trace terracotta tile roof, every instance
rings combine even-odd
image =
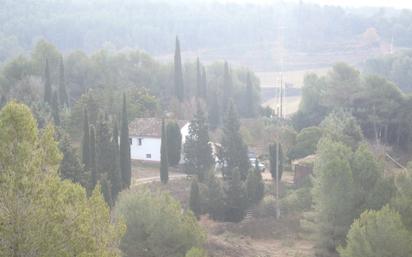
[[[162,119],[158,118],[136,118],[136,119],[129,123],[129,135],[132,136],[159,137],[160,139],[161,135],[161,127]],[[177,122],[181,129],[187,122],[187,121],[182,120],[178,120]]]

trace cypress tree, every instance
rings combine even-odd
[[[161,147],[160,151],[161,155],[160,172],[160,176],[161,182],[165,184],[167,183],[169,178],[168,175],[168,166],[167,147],[167,141],[165,127],[164,123],[164,119],[162,120],[161,137]]]
[[[107,204],[111,207],[113,206],[113,200],[111,192],[111,186],[110,182],[107,177],[107,174],[103,174],[99,181],[101,185],[101,188],[103,196]]]
[[[220,115],[221,113],[221,109],[219,104],[218,95],[216,91],[214,90],[209,98],[209,102],[208,107],[209,108],[208,115],[208,121],[210,126],[213,130],[219,127],[221,119]]]
[[[83,168],[80,160],[74,148],[73,148],[67,135],[61,133],[59,141],[59,148],[63,155],[63,158],[60,164],[59,169],[59,173],[62,179],[69,179],[75,183],[79,183],[86,187],[87,185]]]
[[[53,120],[56,126],[59,126],[60,124],[59,107],[58,99],[56,90],[55,92],[54,90],[53,94],[50,109],[51,107],[51,111],[53,119]]]
[[[176,37],[175,55],[174,58],[174,77],[175,95],[177,99],[181,102],[184,100],[184,88],[183,75],[181,57],[180,47],[180,43],[178,37]]]
[[[236,222],[241,221],[244,215],[244,212],[247,206],[247,200],[242,181],[241,180],[241,176],[239,171],[236,167],[232,172],[232,176],[228,183],[226,194],[226,200],[227,206],[225,216],[226,220]]]
[[[210,138],[209,140],[208,128],[206,123],[206,119],[202,110],[200,106],[198,106],[196,115],[189,125],[189,132],[184,146],[184,150],[185,168],[188,174],[196,174],[200,182],[202,182],[205,180],[210,169],[214,163],[211,146],[209,144]]]
[[[131,184],[131,159],[130,150],[129,133],[127,113],[126,104],[126,97],[124,93],[123,98],[123,106],[120,136],[120,166],[123,188],[129,188]]]
[[[90,156],[89,162],[91,174],[91,191],[95,188],[98,179],[96,157],[96,134],[94,126],[90,126],[90,133],[89,131],[90,136],[90,140],[89,153],[90,151],[89,158]]]
[[[254,97],[254,91],[250,76],[249,72],[247,75],[246,87],[244,99],[245,100],[244,105],[244,114],[246,118],[252,118],[256,116],[256,105]]]
[[[97,180],[100,180],[103,174],[106,174],[106,179],[110,180],[110,174],[114,167],[115,163],[110,131],[106,117],[100,116],[97,126],[96,141],[96,152],[97,176]]]
[[[196,95],[198,98],[202,97],[202,74],[201,67],[199,59],[199,57],[197,57],[196,66],[197,70],[196,68]]]
[[[201,199],[199,187],[197,180],[198,179],[193,179],[191,183],[190,191],[189,206],[197,218],[199,218],[199,217],[201,213]]]
[[[215,220],[219,220],[224,219],[224,214],[225,202],[223,188],[222,184],[220,182],[216,177],[213,171],[211,171],[208,178],[207,183],[208,192],[207,201],[207,209],[209,214],[211,218]]]
[[[223,131],[222,143],[223,151],[223,157],[226,163],[226,167],[224,167],[223,171],[224,177],[230,177],[231,173],[234,169],[238,169],[241,175],[242,180],[246,179],[250,166],[248,155],[248,149],[241,136],[240,131],[240,124],[238,116],[235,108],[233,102],[230,102],[226,116]]]
[[[167,148],[168,162],[170,166],[175,166],[179,164],[181,156],[182,136],[179,125],[175,122],[168,122],[166,128]]]
[[[83,130],[82,150],[82,162],[84,166],[85,170],[90,170],[90,141],[89,126],[88,113],[86,109],[84,111]]]
[[[225,61],[224,68],[223,80],[223,84],[222,89],[223,87],[222,104],[223,112],[226,112],[231,98],[232,98],[232,80],[230,72],[228,63],[226,62]]]
[[[119,152],[118,131],[117,121],[114,124],[112,140],[112,148],[113,162],[110,176],[111,186],[111,191],[112,199],[114,202],[117,198],[118,193],[122,190],[122,181],[120,169]]]
[[[69,107],[69,102],[68,95],[66,89],[65,81],[64,66],[63,58],[62,56],[60,60],[59,75],[59,102],[62,107]]]
[[[202,66],[201,84],[201,97],[204,97],[202,98],[207,99],[208,90],[207,87],[207,83],[206,70],[204,66]]]
[[[259,170],[253,169],[251,170],[250,170],[246,180],[246,191],[249,205],[254,205],[258,203],[262,200],[264,193],[264,186],[263,182],[262,177]]]
[[[276,143],[269,145],[269,154],[270,168],[270,172],[273,180],[276,180],[276,167],[277,163],[276,152],[277,151],[276,148],[277,148]],[[279,164],[278,171],[279,181],[281,180],[283,172],[283,164],[284,162],[283,157],[283,153],[281,144],[279,144],[279,158],[278,156]]]
[[[52,90],[50,77],[49,64],[48,59],[46,58],[44,78],[44,102],[50,104],[51,104],[52,98]]]

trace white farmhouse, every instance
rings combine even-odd
[[[131,158],[133,160],[138,160],[145,161],[160,162],[161,133],[161,128],[162,120],[158,118],[137,118],[129,124],[129,142],[130,140]],[[178,125],[179,125],[181,130],[182,138],[183,143],[188,132],[189,123],[185,121],[177,121]]]

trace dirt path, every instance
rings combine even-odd
[[[133,184],[133,185],[148,184],[146,183],[159,182],[160,180],[160,176],[157,176],[153,177],[147,177],[134,179]],[[185,174],[170,174],[169,172],[169,181],[170,181],[181,178],[185,178],[188,176]]]

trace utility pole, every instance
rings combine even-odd
[[[279,195],[279,140],[277,140],[276,147],[276,182],[276,218],[279,219],[280,217],[280,212]]]

